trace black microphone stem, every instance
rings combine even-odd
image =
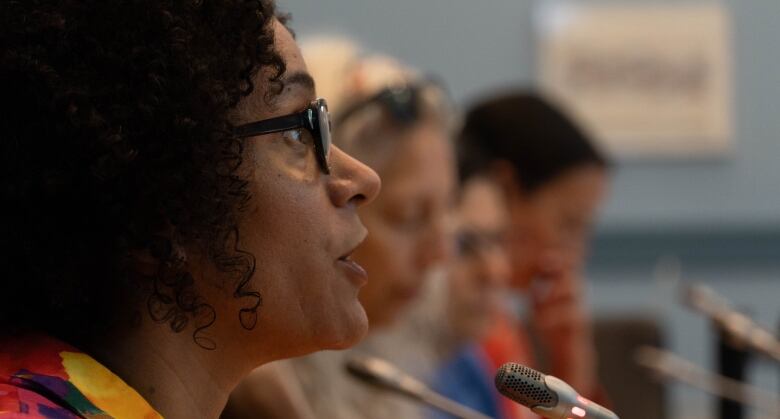
[[[732,379],[739,382],[745,382],[746,369],[749,358],[749,351],[732,343],[733,337],[728,331],[721,329],[716,322],[715,327],[717,336],[716,340],[717,350],[717,360],[718,372],[721,376]],[[720,396],[718,400],[718,408],[720,419],[741,419],[745,418],[745,413],[743,404],[726,397]]]

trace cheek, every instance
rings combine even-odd
[[[472,273],[466,266],[459,266],[454,269],[449,278],[449,287],[451,296],[456,300],[463,300],[468,296],[469,288],[469,279]]]
[[[268,289],[269,294],[292,294],[299,291],[304,285],[292,286],[305,278],[317,278],[327,267],[323,265],[329,250],[328,239],[334,235],[330,230],[332,223],[328,222],[325,193],[313,185],[296,182],[282,176],[275,176],[274,182],[261,182],[262,178],[252,185],[253,192],[250,206],[251,210],[245,214],[244,222],[240,231],[242,235],[241,243],[246,243],[246,248],[241,249],[254,255],[258,261],[255,276],[263,287]]]
[[[476,265],[476,262],[467,264],[462,270],[459,287],[463,293],[471,297],[475,291],[478,291],[481,286],[482,269]]]
[[[537,247],[549,246],[555,243],[559,235],[558,221],[555,213],[548,209],[538,209],[528,214],[528,218],[525,224],[525,233],[530,246]]]
[[[274,259],[283,260],[301,257],[305,254],[306,249],[312,246],[318,238],[319,228],[311,219],[306,217],[310,214],[299,213],[297,208],[284,205],[271,205],[266,204],[256,207],[252,213],[248,214],[249,219],[242,230],[242,234],[253,244],[254,251],[265,256],[264,265],[273,264]]]

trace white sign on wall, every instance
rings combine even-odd
[[[717,2],[677,4],[599,3],[565,0],[542,2],[537,12],[536,21],[539,40],[539,71],[542,88],[565,105],[610,151],[620,156],[637,157],[663,157],[720,156],[732,149],[732,99],[731,28],[726,7]]]

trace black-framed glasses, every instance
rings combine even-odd
[[[243,138],[280,132],[304,128],[308,130],[313,137],[316,159],[323,173],[330,174],[328,161],[331,143],[331,126],[327,103],[325,99],[319,98],[314,101],[304,110],[300,112],[241,125],[235,128],[233,134],[237,138]]]

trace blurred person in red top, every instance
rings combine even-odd
[[[480,173],[499,185],[505,196],[510,220],[507,247],[511,263],[510,289],[527,299],[529,310],[528,323],[542,350],[541,356],[547,360],[546,372],[565,380],[581,393],[597,399],[601,398],[596,370],[596,360],[590,318],[586,307],[583,272],[589,233],[598,209],[605,196],[609,178],[609,162],[578,126],[551,103],[533,93],[517,92],[488,99],[471,108],[467,113],[459,145],[461,176],[467,177]],[[482,347],[494,368],[511,361],[537,366],[528,334],[515,308],[509,308],[497,317],[482,340]],[[512,418],[514,409],[505,399],[504,413]]]

